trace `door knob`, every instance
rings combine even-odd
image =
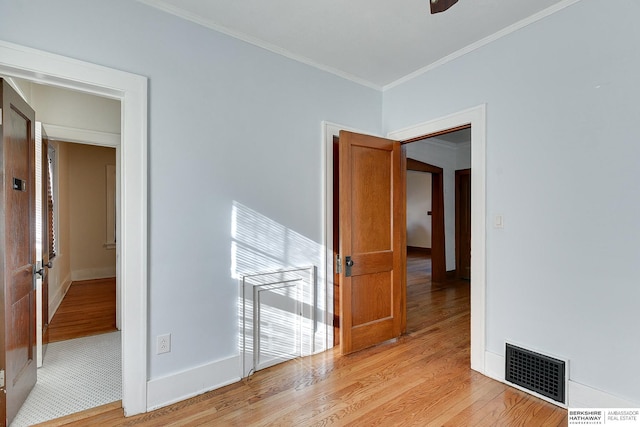
[[[52,268],[52,263],[53,262],[49,261],[45,264],[44,263],[39,267],[41,268],[37,269],[38,268],[37,264],[34,268],[34,274],[40,276],[40,277],[44,277],[44,267],[51,268]]]
[[[351,268],[354,264],[353,259],[352,261],[351,256],[347,256],[345,259],[345,267],[346,265],[345,272],[345,277],[351,277]]]

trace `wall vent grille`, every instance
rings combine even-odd
[[[513,383],[556,401],[565,404],[565,374],[566,368],[565,363],[566,362],[506,343],[505,376],[506,381]]]

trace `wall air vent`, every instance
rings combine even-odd
[[[505,380],[524,388],[530,390],[555,401],[564,404],[566,403],[565,388],[566,362],[528,350],[506,343],[505,368]]]

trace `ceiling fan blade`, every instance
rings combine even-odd
[[[431,14],[442,12],[448,9],[458,1],[459,0],[430,0]]]

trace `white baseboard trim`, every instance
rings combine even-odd
[[[147,411],[151,411],[201,394],[236,382],[240,381],[241,360],[240,355],[220,360],[188,370],[164,377],[147,381]]]
[[[111,267],[99,268],[92,269],[76,270],[72,271],[71,276],[72,281],[77,281],[99,279],[107,278],[116,277],[116,265]]]
[[[49,301],[49,321],[51,320],[59,307],[65,296],[72,282],[72,281],[69,275],[62,281],[62,285],[58,289],[58,290]]]
[[[569,378],[568,384],[567,397],[568,403],[566,406],[570,408],[636,408],[640,407],[640,403],[635,403],[618,397],[611,394],[573,381]],[[505,381],[505,357],[488,351],[485,354],[485,375],[496,380],[512,386]],[[525,389],[520,389],[538,397],[536,394]]]
[[[618,397],[582,384],[573,381],[569,381],[569,385],[570,407],[577,408],[640,408],[640,402],[636,403]]]
[[[484,374],[489,377],[499,381],[504,382],[505,376],[505,357],[491,352],[485,351],[485,370]]]

